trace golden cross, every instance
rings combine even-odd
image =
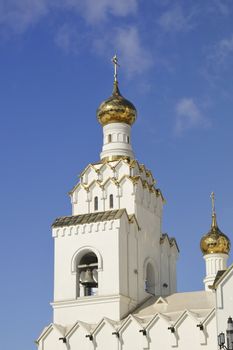
[[[121,66],[118,64],[118,59],[116,53],[112,59],[112,61],[114,65],[114,80],[116,83],[117,79],[117,68]]]
[[[212,204],[212,215],[215,214],[215,194],[216,193],[212,192],[210,198],[211,196]]]

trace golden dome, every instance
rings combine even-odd
[[[112,96],[100,104],[99,108],[97,110],[97,116],[98,120],[102,126],[106,125],[110,123],[125,123],[131,125],[135,122],[137,115],[136,109],[132,103],[123,97],[120,93],[118,86],[118,80],[114,80],[114,86]]]
[[[212,214],[212,222],[210,231],[205,235],[202,238],[200,242],[200,247],[202,251],[203,255],[210,254],[220,253],[225,254],[229,254],[230,248],[230,241],[228,237],[223,233],[222,233],[218,227],[216,219],[216,214],[214,211]]]

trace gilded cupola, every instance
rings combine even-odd
[[[129,101],[121,95],[118,84],[117,75],[118,60],[115,54],[112,60],[114,64],[115,71],[114,78],[114,83],[112,95],[109,98],[102,102],[97,110],[97,116],[98,120],[102,126],[112,123],[125,123],[131,126],[135,122],[137,115],[137,111],[134,105]]]
[[[228,255],[230,250],[230,241],[228,237],[223,233],[220,230],[217,224],[216,214],[215,210],[215,206],[214,193],[211,194],[212,202],[212,220],[211,227],[208,233],[203,236],[200,242],[200,247],[203,254],[203,255],[212,254],[217,254],[219,253]]]

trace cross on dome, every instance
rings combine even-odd
[[[210,195],[212,203],[212,215],[215,215],[216,214],[215,207],[215,193],[213,192],[211,192],[211,195]]]
[[[120,66],[118,62],[118,58],[116,54],[115,54],[113,58],[112,57],[112,62],[114,65],[114,81],[117,82],[117,78],[118,74],[117,73],[118,67],[120,67]]]
[[[118,85],[118,79],[117,81],[118,71],[118,67],[120,67],[117,55],[115,54],[111,60],[114,66],[114,81],[112,94],[109,98],[102,102],[97,110],[97,117],[101,125],[103,126],[115,123],[122,123],[127,124],[131,126],[135,121],[137,116],[137,111],[135,107],[131,102],[121,95]],[[131,157],[133,156],[130,150]],[[129,138],[130,140],[130,135],[127,135]],[[127,146],[130,147],[132,146]]]

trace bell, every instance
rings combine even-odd
[[[93,275],[91,270],[89,267],[85,272],[85,274],[83,280],[82,279],[81,284],[87,287],[96,287],[97,285],[96,281],[93,279]]]

